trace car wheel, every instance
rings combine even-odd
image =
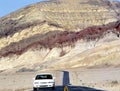
[[[33,88],[33,91],[37,91],[37,88]]]

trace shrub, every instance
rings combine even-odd
[[[111,80],[111,85],[118,85],[120,83],[116,80],[112,81]]]

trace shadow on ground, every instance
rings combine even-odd
[[[99,90],[94,88],[81,86],[72,86],[74,85],[70,84],[70,80],[69,73],[68,71],[62,71],[63,73],[63,85],[61,86],[57,86],[56,85],[55,90],[53,90],[50,88],[39,89],[38,91],[106,91],[104,90]],[[68,90],[64,90],[64,86],[68,86]],[[57,77],[56,76],[56,78],[57,78]]]

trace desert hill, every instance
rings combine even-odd
[[[24,70],[32,70],[53,69],[60,69],[81,67],[108,66],[119,66],[120,64],[120,7],[120,2],[115,1],[103,0],[84,0],[86,1],[80,0],[49,0],[51,1],[46,1],[30,5],[16,11],[8,15],[1,18],[0,21],[0,70],[2,71],[6,70],[13,69],[17,71]]]

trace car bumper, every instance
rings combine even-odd
[[[33,86],[36,88],[45,88],[54,87],[54,84],[37,84]]]

